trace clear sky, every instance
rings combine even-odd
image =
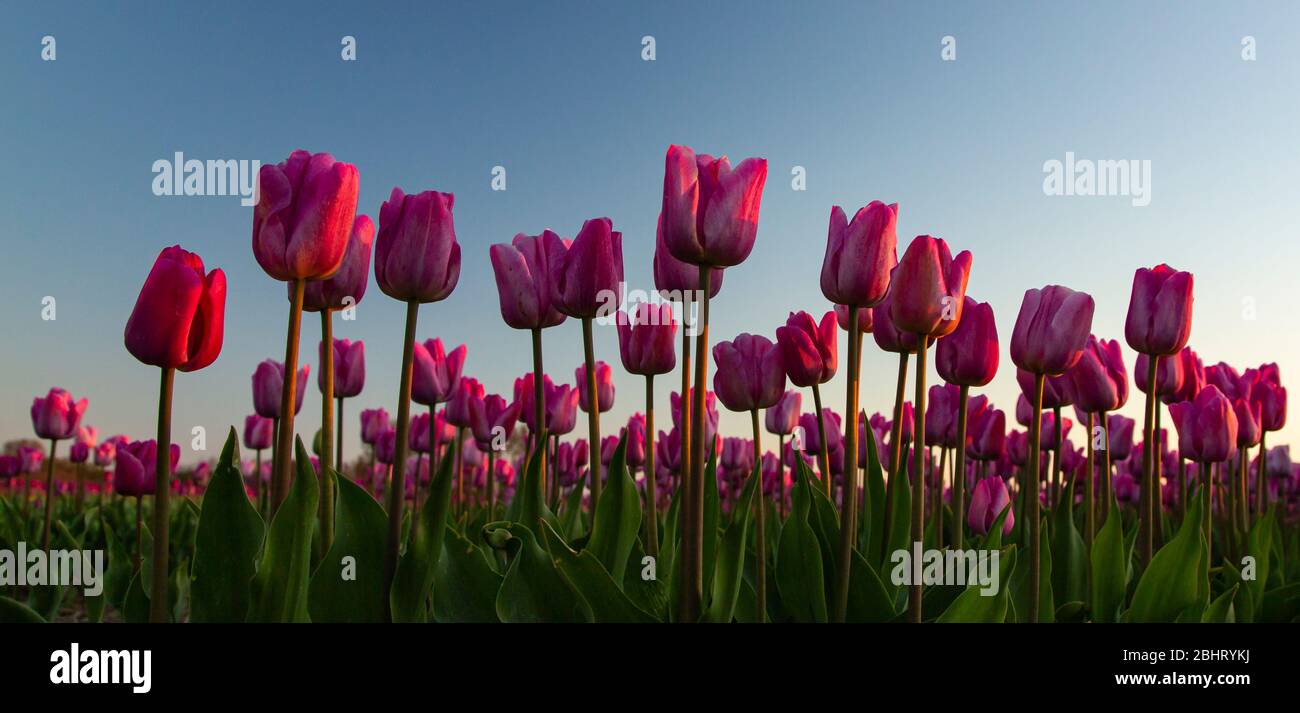
[[[1047,3],[662,2],[300,3],[42,3],[0,8],[0,209],[4,246],[0,267],[0,439],[29,436],[31,397],[57,384],[91,400],[85,421],[104,432],[152,438],[158,376],[124,351],[122,331],[151,262],[163,246],[179,243],[229,274],[225,349],[213,367],[177,378],[174,430],[187,462],[216,455],[225,429],[252,411],[250,376],[258,360],[284,357],[285,287],[263,274],[250,252],[251,210],[232,197],[155,197],[152,164],[182,150],[188,158],[280,160],[297,147],[330,152],[360,168],[360,210],[374,217],[391,189],[452,191],[463,263],[460,285],[448,300],[421,309],[418,336],[470,344],[467,372],[508,397],[515,377],[531,368],[527,336],[501,322],[487,246],[547,227],[571,237],[588,217],[609,216],[623,233],[628,283],[648,289],[665,149],[671,143],[771,162],[756,246],[749,261],[729,271],[712,313],[715,340],[747,331],[771,336],[790,310],[826,311],[818,280],[831,204],[853,210],[875,198],[900,202],[900,252],[914,234],[933,234],[975,254],[969,294],[994,306],[1003,343],[1003,369],[986,393],[1010,414],[1018,391],[1006,349],[1024,289],[1058,282],[1096,297],[1095,334],[1121,339],[1133,270],[1165,261],[1197,276],[1193,344],[1208,364],[1223,360],[1242,368],[1276,360],[1286,381],[1300,370],[1294,275],[1300,252],[1296,199],[1300,8],[1289,3]],[[348,403],[346,452],[357,454],[355,415],[364,407],[396,407],[403,308],[372,285],[354,322],[336,322],[336,336],[365,340],[368,370],[364,394]],[[1134,207],[1129,197],[1048,196],[1043,192],[1044,161],[1078,158],[1150,160],[1150,206]],[[896,360],[867,341],[862,398],[867,411],[890,409]],[[546,365],[566,383],[582,358],[579,324],[571,322],[546,332]],[[643,406],[641,380],[616,371],[618,397],[605,432]],[[320,408],[314,373],[299,432],[315,431]],[[597,330],[597,358],[618,362],[613,328]],[[305,319],[302,358],[315,365],[318,322]],[[190,428],[207,427],[209,453],[188,451]],[[747,435],[747,417],[723,413],[723,433]],[[837,377],[824,391],[829,406],[843,410],[843,380]],[[356,37],[357,61],[341,61],[342,37]],[[507,191],[491,191],[492,169],[507,169]],[[57,320],[41,320],[43,297],[57,299]],[[55,37],[56,61],[42,61],[42,37]],[[945,35],[956,39],[956,61],[940,58]],[[806,169],[806,191],[791,189],[795,166]],[[644,36],[655,37],[655,61],[642,60]],[[667,383],[659,392],[660,423],[667,422]],[[1255,61],[1241,57],[1246,36],[1254,37]],[[1299,428],[1294,417],[1277,442],[1289,441]],[[1138,398],[1124,412],[1139,416]]]

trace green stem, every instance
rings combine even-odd
[[[899,362],[890,439],[891,454],[889,479],[886,486],[885,504],[880,535],[880,560],[885,562],[891,525],[891,508],[899,476],[904,471],[901,467],[902,449],[901,437],[902,419],[906,388],[908,359],[908,351],[899,352]]]
[[[44,514],[43,539],[43,547],[48,556],[50,549],[50,536],[53,508],[56,492],[54,484],[54,469],[57,444],[57,440],[50,439],[50,454],[47,462],[46,491]]]
[[[829,454],[822,402],[818,384],[813,384],[812,388],[814,399],[814,405],[816,417],[816,423],[819,435],[820,446],[818,456],[818,463],[824,489],[828,498],[832,498],[832,475],[829,463]]]
[[[585,366],[586,366],[587,400],[589,462],[591,469],[591,505],[593,514],[600,497],[602,485],[600,474],[600,458],[601,450],[600,435],[599,408],[592,328],[592,318],[583,318],[582,323]]]
[[[167,621],[169,576],[169,520],[170,470],[172,398],[175,371],[171,368],[163,368],[161,375],[157,428],[157,448],[155,474],[156,478],[154,502],[153,537],[153,555],[151,565],[150,623],[161,623]]]
[[[757,610],[759,623],[765,623],[767,610],[766,569],[765,500],[763,493],[761,433],[758,410],[753,408],[751,412],[755,465],[749,477],[759,479],[754,485],[757,490],[752,502],[756,511],[757,528],[756,533],[756,563],[755,582]]]
[[[654,396],[653,383],[654,375],[646,375],[646,406],[645,410],[646,432],[646,451],[644,463],[646,475],[646,486],[647,504],[645,510],[647,514],[646,527],[647,536],[646,555],[657,558],[658,554],[658,525],[657,521],[658,511],[657,486],[655,468]]]
[[[925,442],[926,366],[929,335],[919,335],[916,370],[914,405],[914,463],[913,478],[915,482],[913,490],[911,521],[911,538],[913,543],[920,543],[923,548],[925,509]],[[914,578],[909,591],[909,618],[914,623],[920,623],[922,619],[922,606],[923,584]]]
[[[959,550],[963,547],[964,531],[965,495],[966,479],[965,475],[966,463],[967,410],[969,386],[961,385],[959,392],[959,397],[956,442],[955,471],[953,477],[953,492],[952,539],[954,548]]]
[[[842,498],[838,565],[833,620],[840,623],[846,620],[852,566],[853,562],[852,553],[857,534],[858,472],[858,409],[861,345],[858,321],[859,306],[849,305],[848,310],[848,364],[845,423],[844,452],[844,481]],[[753,419],[757,463],[761,474],[761,451],[757,451],[759,442],[757,410]],[[763,521],[760,507],[759,548],[763,548]],[[759,585],[763,584],[762,564],[760,559],[759,570]]]
[[[404,493],[405,462],[408,448],[413,355],[419,303],[412,299],[407,305],[399,389],[398,412],[394,461],[388,488],[388,514],[389,518],[384,563],[384,600],[386,608],[389,600],[388,595],[397,564],[401,539]]]
[[[1152,481],[1154,441],[1153,430],[1157,407],[1156,397],[1156,377],[1160,355],[1151,355],[1148,360],[1147,383],[1144,426],[1143,453],[1143,475],[1141,485],[1139,535],[1139,560],[1144,565],[1150,562],[1153,552],[1153,519],[1155,511],[1153,504],[1154,490]]]
[[[1026,506],[1028,511],[1027,531],[1029,540],[1028,547],[1030,562],[1030,587],[1027,620],[1032,623],[1039,622],[1041,579],[1040,531],[1041,527],[1040,516],[1041,506],[1039,492],[1040,475],[1042,403],[1045,386],[1045,375],[1035,373],[1033,412],[1030,428],[1028,449]]]
[[[335,473],[331,465],[334,461],[334,419],[333,415],[334,395],[334,355],[332,331],[332,311],[327,308],[320,310],[322,338],[322,425],[319,480],[321,488],[320,497],[320,550],[322,557],[330,548],[334,535],[335,493]]]

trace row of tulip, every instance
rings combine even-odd
[[[1190,348],[1193,277],[1164,265],[1136,271],[1125,329],[1126,343],[1139,353],[1134,382],[1146,396],[1140,468],[1113,477],[1111,434],[1130,390],[1119,343],[1092,336],[1093,297],[1057,284],[1026,291],[1009,348],[1023,394],[1015,414],[1028,433],[1005,436],[1005,415],[969,390],[986,386],[998,371],[1000,346],[992,308],[966,295],[973,257],[924,234],[897,256],[898,205],[874,201],[852,216],[832,208],[821,289],[835,308],[820,318],[796,311],[769,337],[747,333],[710,344],[708,311],[726,270],[745,262],[754,246],[767,164],[763,159],[729,162],[675,145],[668,150],[654,261],[656,287],[665,301],[610,313],[610,296],[623,293],[622,237],[607,218],[588,219],[572,241],[548,230],[489,249],[505,324],[530,333],[533,361],[509,401],[463,373],[467,350],[416,340],[419,307],[450,296],[461,273],[451,194],[393,192],[374,223],[356,212],[358,170],[325,154],[294,153],[282,164],[263,167],[253,227],[253,253],[268,276],[287,283],[290,307],[284,361],[258,364],[243,445],[256,453],[250,504],[232,435],[203,500],[191,570],[197,587],[205,532],[240,526],[249,567],[221,577],[226,603],[259,599],[262,610],[208,608],[207,617],[308,619],[308,571],[329,577],[340,548],[363,548],[382,564],[371,580],[380,619],[426,620],[441,558],[467,542],[503,580],[493,599],[500,619],[596,617],[594,598],[633,618],[731,621],[743,599],[749,620],[972,619],[1051,620],[1052,588],[1097,620],[1152,617],[1152,600],[1176,616],[1209,615],[1216,587],[1231,605],[1238,589],[1209,553],[1260,554],[1255,543],[1278,541],[1275,556],[1297,549],[1261,477],[1269,471],[1265,435],[1284,426],[1286,394],[1275,364],[1239,373],[1224,364],[1206,369]],[[225,275],[177,246],[160,253],[126,326],[125,346],[139,361],[161,369],[157,435],[148,442],[113,440],[115,492],[135,497],[136,547],[142,542],[142,495],[152,494],[152,543],[147,598],[152,622],[175,617],[171,530],[184,511],[172,505],[171,391],[175,373],[203,369],[221,352]],[[371,462],[343,480],[343,404],[364,388],[364,345],[332,337],[332,313],[362,300],[372,262],[383,293],[407,304],[395,424],[379,410],[360,414]],[[917,542],[963,550],[968,529],[982,547],[1004,548],[1022,601],[978,602],[966,592],[928,596],[921,577],[891,588],[881,574],[891,554]],[[602,439],[600,415],[613,407],[612,368],[594,357],[593,323],[616,318],[622,366],[645,379],[646,407],[618,435]],[[297,367],[303,310],[321,314],[319,385],[323,416],[313,458],[292,438],[311,369]],[[52,444],[42,529],[47,548],[56,500],[52,486],[56,443],[74,436],[86,404],[57,389],[33,405],[34,430]],[[892,418],[866,416],[859,404],[860,363],[866,333],[899,362]],[[543,367],[542,334],[572,317],[581,324],[585,354],[572,387],[556,385]],[[1161,504],[1162,399],[1179,434],[1177,536]],[[1097,560],[1099,543],[1123,542],[1124,476],[1137,484],[1136,563]],[[820,387],[837,373],[838,330],[848,334],[844,420],[824,405]],[[654,427],[654,377],[671,373],[681,364],[670,432]],[[717,439],[715,401],[751,417],[749,442]],[[1071,405],[1089,433],[1082,465],[1065,468],[1068,423],[1060,410]],[[640,552],[667,570],[665,589],[626,581],[630,557]],[[574,430],[577,406],[587,413],[586,474],[558,438]],[[696,303],[699,316],[682,333],[679,361],[673,302]],[[1251,612],[1262,610],[1267,584],[1283,590],[1292,567],[1281,566],[1252,594]],[[1189,595],[1167,574],[1204,553]],[[564,613],[538,593],[558,580],[565,586]],[[1189,497],[1181,461],[1200,463],[1197,494]],[[512,464],[505,451],[518,421],[528,430]],[[379,525],[383,540],[360,542],[358,518]],[[101,514],[119,502],[82,521],[81,535],[110,527]],[[482,498],[466,475],[485,454]],[[1247,448],[1261,452],[1251,503]],[[926,383],[930,347],[943,386]],[[430,456],[428,497],[421,502],[423,456]],[[99,447],[93,436],[77,439],[83,459]],[[810,389],[815,410],[802,415],[799,389]],[[495,488],[502,472],[509,487],[502,512]],[[1214,529],[1214,482],[1220,483],[1220,529]],[[762,448],[763,430],[779,437],[775,455]],[[1011,469],[983,465],[1012,459],[1020,441],[1023,455]],[[909,361],[915,360],[914,396],[906,400]],[[265,485],[260,454],[269,447],[272,456]],[[1064,560],[1050,566],[1059,539]]]

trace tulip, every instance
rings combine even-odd
[[[1280,430],[1285,426],[1287,395],[1286,389],[1280,385],[1280,374],[1275,364],[1261,366],[1258,370],[1248,370],[1252,382],[1249,398],[1253,405],[1258,407],[1260,414],[1260,427],[1261,431],[1259,445],[1261,463],[1266,466],[1268,459],[1268,452],[1266,444],[1267,433]],[[1268,500],[1268,487],[1256,486],[1255,511],[1256,518],[1262,516]]]
[[[330,357],[333,369],[332,394],[337,401],[337,418],[335,422],[334,465],[336,471],[342,471],[344,461],[342,448],[343,432],[343,399],[357,397],[364,388],[365,376],[364,343],[359,340],[354,342],[347,339],[333,339]],[[323,341],[320,348],[323,367],[318,374],[318,385],[323,395],[327,393],[324,364],[326,357]]]
[[[977,419],[972,419],[970,424],[971,442],[967,449],[968,453],[975,459],[981,461],[991,461],[1001,458],[1006,449],[1006,415],[1001,409],[984,409]]]
[[[566,435],[572,431],[576,424],[576,416],[578,408],[579,393],[576,388],[565,385],[557,386],[549,385],[546,397],[546,426],[548,433],[554,436]]]
[[[469,425],[477,447],[488,454],[488,471],[495,473],[495,460],[498,453],[504,451],[505,444],[510,439],[514,426],[518,419],[520,406],[518,402],[508,404],[503,397],[493,394],[480,399],[469,399]],[[495,512],[496,496],[493,478],[487,478],[489,512]]]
[[[33,427],[38,437],[50,441],[50,455],[47,468],[45,509],[43,535],[44,549],[48,552],[50,541],[50,529],[53,512],[54,490],[53,474],[57,441],[77,436],[79,423],[89,402],[84,398],[75,402],[68,391],[58,388],[52,388],[44,398],[38,397],[34,399],[30,410]]]
[[[165,446],[170,443],[172,388],[175,370],[186,372],[199,370],[215,361],[220,352],[223,339],[226,279],[220,268],[206,273],[201,257],[175,246],[162,250],[146,279],[125,329],[124,342],[128,351],[141,362],[161,369],[157,440]],[[154,566],[165,573],[168,561],[168,543],[170,471],[165,460],[158,464],[154,524]],[[166,616],[168,577],[151,578],[150,621],[161,622]]]
[[[1090,547],[1095,530],[1094,457],[1093,440],[1094,417],[1100,416],[1102,428],[1106,429],[1107,414],[1123,406],[1128,398],[1128,380],[1118,340],[1100,340],[1090,334],[1079,362],[1067,374],[1076,408],[1081,411],[1088,430],[1085,490],[1086,509],[1085,518],[1085,545]],[[1103,447],[1103,471],[1108,485],[1110,469],[1110,450]],[[1103,502],[1108,503],[1110,497],[1107,484],[1102,493]]]
[[[466,345],[461,345],[447,354],[441,340],[436,338],[413,344],[412,399],[417,403],[431,407],[451,400],[457,390],[467,353]]]
[[[1039,555],[1040,537],[1040,501],[1038,486],[1042,410],[1047,377],[1063,375],[1080,360],[1090,331],[1094,308],[1092,296],[1057,285],[1050,285],[1042,289],[1027,289],[1014,329],[1010,350],[1014,364],[1034,375],[1032,413],[1030,424],[1028,466],[1031,475],[1028,479],[1027,507],[1031,588],[1028,621],[1038,621],[1039,588],[1041,579]]]
[[[256,468],[259,473],[262,466],[262,451],[273,446],[274,439],[274,420],[255,414],[249,414],[245,419],[243,438],[245,448],[252,450],[256,453]],[[254,498],[260,501],[261,494],[260,489],[255,480],[254,493]]]
[[[1000,477],[981,479],[973,489],[967,522],[972,530],[979,535],[987,535],[1000,514],[1011,506],[1010,497],[1005,483]],[[1015,520],[1013,510],[1008,510],[1002,529],[1003,538],[1011,534]]]
[[[768,432],[782,437],[792,434],[798,423],[802,398],[800,392],[787,389],[776,404],[768,408],[765,414],[765,424]]]
[[[258,415],[275,420],[282,419],[280,393],[283,387],[284,365],[273,360],[268,359],[259,363],[252,376],[253,396],[254,408]],[[293,413],[296,414],[301,411],[311,365],[305,365],[297,371],[294,387],[294,398]]]
[[[812,387],[817,414],[822,411],[819,385],[832,379],[837,367],[837,343],[836,320],[833,312],[827,312],[818,324],[807,312],[791,313],[785,325],[777,329],[777,340],[784,368],[792,383],[797,386]],[[827,495],[831,494],[829,453],[824,451],[819,456],[819,467]],[[826,442],[827,436],[823,432],[819,436],[819,442]],[[824,431],[825,425],[819,421],[818,429]]]
[[[1167,356],[1175,354],[1186,345],[1190,335],[1193,300],[1193,277],[1191,273],[1176,271],[1164,263],[1152,269],[1140,268],[1135,272],[1132,291],[1125,326],[1126,340],[1135,351],[1154,356]]]
[[[1238,425],[1233,403],[1215,386],[1210,385],[1200,391],[1194,401],[1170,404],[1170,414],[1178,434],[1180,455],[1201,464],[1201,496],[1204,536],[1212,548],[1213,542],[1210,531],[1211,515],[1209,508],[1212,501],[1211,464],[1225,462],[1237,449]]]
[[[872,332],[874,340],[883,351],[898,353],[899,358],[889,451],[881,455],[887,463],[889,476],[886,488],[886,503],[893,501],[895,488],[900,479],[902,455],[902,431],[912,419],[904,416],[904,401],[906,392],[908,357],[919,349],[921,339],[917,335],[900,330],[892,321],[892,288],[883,301],[872,309]],[[876,529],[876,536],[881,545],[880,558],[887,556],[885,550],[892,514],[887,506],[880,527]],[[891,282],[896,277],[899,268],[895,267],[891,274]]]
[[[457,429],[456,444],[456,452],[462,456],[456,460],[457,466],[455,475],[456,485],[456,498],[463,509],[465,504],[465,477],[463,467],[465,460],[465,447],[464,438],[465,432],[472,424],[472,412],[477,408],[484,408],[480,402],[485,398],[485,389],[477,380],[469,377],[462,377],[444,412],[445,419]]]
[[[389,427],[378,434],[375,445],[375,455],[377,460],[382,464],[390,466],[395,462],[397,447],[397,433],[396,429]]]
[[[625,458],[627,465],[632,468],[641,468],[646,464],[647,452],[647,444],[646,417],[640,413],[634,413],[629,419],[626,429],[627,444]],[[648,503],[652,505],[656,501],[652,499]],[[653,459],[653,454],[649,454],[649,458]],[[650,440],[651,448],[654,440]]]
[[[703,309],[696,350],[700,357],[696,363],[694,412],[697,416],[705,411],[704,399],[707,387],[708,307],[711,294],[711,268],[723,268],[739,264],[747,258],[755,241],[763,188],[767,173],[767,161],[760,158],[745,159],[733,170],[727,158],[695,153],[690,147],[670,146],[666,154],[661,224],[664,245],[675,259],[700,267],[698,295],[702,297]],[[691,422],[689,481],[684,511],[684,549],[681,563],[684,584],[678,606],[682,621],[698,619],[703,582],[703,481],[704,455],[703,424],[696,418]]]
[[[821,272],[821,289],[826,298],[834,304],[870,308],[880,303],[888,291],[891,272],[897,263],[896,236],[897,204],[887,205],[880,201],[874,201],[857,211],[851,223],[841,207],[835,205],[831,211],[826,251]]]
[[[646,441],[644,445],[647,507],[653,515],[647,519],[647,555],[658,556],[657,509],[658,495],[655,468],[653,376],[671,372],[675,365],[674,342],[676,327],[671,304],[653,305],[640,302],[631,313],[619,311],[617,326],[622,364],[630,373],[644,375],[646,382],[646,408],[642,433]],[[628,444],[628,464],[635,466],[640,464],[633,462],[633,443]],[[659,258],[656,252],[656,272]],[[697,269],[687,264],[686,269]],[[683,347],[690,346],[687,339]]]
[[[579,365],[575,370],[575,381],[580,395],[579,406],[584,412],[588,411],[590,405],[594,404],[601,413],[607,412],[613,407],[614,399],[614,389],[611,366],[602,361],[595,361],[595,375],[590,381],[595,387],[596,399],[592,399],[589,393],[586,365]]]

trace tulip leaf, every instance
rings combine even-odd
[[[1040,521],[1040,542],[1039,553],[1040,567],[1039,612],[1038,623],[1051,623],[1054,619],[1055,608],[1052,581],[1053,564],[1046,518]],[[1016,566],[1011,575],[1011,597],[1013,602],[1009,611],[1014,613],[1018,622],[1027,622],[1031,600],[1030,593],[1030,562],[1029,549],[1026,545],[1023,557],[1017,557]]]
[[[1174,538],[1157,551],[1139,581],[1133,596],[1132,604],[1126,615],[1127,620],[1144,623],[1157,622],[1173,622],[1187,609],[1208,603],[1208,599],[1201,596],[1209,590],[1205,567],[1207,554],[1202,529],[1202,505],[1199,497],[1191,500],[1187,515]]]
[[[866,467],[865,487],[867,503],[863,513],[863,525],[867,532],[866,551],[872,559],[879,552],[886,534],[884,530],[884,516],[886,505],[886,489],[874,437],[869,430],[866,436],[868,456]]]
[[[828,621],[828,615],[821,547],[816,534],[808,523],[812,500],[810,483],[803,469],[796,468],[796,480],[792,493],[792,508],[782,530],[777,559],[776,580],[781,599],[787,611],[796,621],[822,623]]]
[[[713,448],[709,448],[706,455],[707,461],[704,483],[703,514],[703,592],[710,592],[715,571],[716,556],[720,538],[720,530],[721,512],[716,473],[716,454]]]
[[[722,546],[716,561],[716,570],[712,581],[711,598],[704,616],[705,621],[716,623],[730,623],[734,617],[744,570],[745,557],[756,483],[762,480],[761,464],[756,464],[733,508],[733,519],[723,536]]]
[[[1052,586],[1055,600],[1063,602],[1083,601],[1088,598],[1088,560],[1085,544],[1075,524],[1074,518],[1073,497],[1068,494],[1073,492],[1074,479],[1071,475],[1063,492],[1067,494],[1061,497],[1051,515],[1055,520],[1051,535],[1053,568]]]
[[[656,623],[655,618],[638,608],[616,583],[597,557],[588,548],[577,553],[567,546],[550,525],[543,522],[541,526],[546,547],[559,573],[572,589],[582,597],[590,611],[592,621],[596,623]]]
[[[531,531],[525,525],[515,522],[488,523],[483,529],[483,537],[493,548],[506,551],[510,560],[495,601],[496,614],[504,623],[574,623],[592,620],[593,616],[589,606],[568,584],[557,570],[551,557],[538,544]]]
[[[220,458],[205,492],[195,539],[195,551],[191,574],[191,620],[195,622],[240,622],[246,618],[250,599],[250,584],[256,572],[258,551],[262,544],[265,527],[253,504],[249,500],[239,468],[238,438],[235,429],[231,428]]]
[[[1126,547],[1122,523],[1122,514],[1112,496],[1106,520],[1093,542],[1091,554],[1091,612],[1094,622],[1112,623],[1118,621],[1127,587],[1129,569],[1127,559],[1129,551]]]
[[[1006,586],[1010,581],[1016,562],[1016,545],[1009,545],[1006,549],[998,552],[999,561],[998,566],[997,592],[987,595],[978,580],[968,583],[967,587],[939,617],[937,621],[941,623],[955,622],[960,623],[1001,623],[1007,616],[1010,587]]]
[[[658,561],[649,561],[638,539],[635,543],[628,562],[622,585],[623,590],[637,607],[660,620],[666,620],[667,614],[670,571],[661,570]]]
[[[312,559],[312,535],[317,520],[318,488],[316,474],[300,438],[295,438],[295,459],[297,472],[287,496],[273,516],[257,573],[252,581],[252,593],[247,620],[253,622],[309,622],[308,594]]]
[[[625,463],[627,440],[625,434],[620,440],[608,466],[608,477],[594,512],[591,536],[583,551],[592,553],[620,586],[623,581],[629,555],[636,541],[643,515],[641,510],[640,497],[634,482],[628,473]]]
[[[1240,584],[1234,584],[1231,588],[1225,591],[1206,608],[1201,618],[1201,623],[1232,623],[1236,621],[1233,602],[1240,589]]]
[[[335,539],[313,573],[309,585],[308,600],[309,612],[312,622],[379,623],[387,621],[384,598],[383,561],[388,519],[383,509],[370,494],[350,480],[335,474],[333,480],[337,489],[334,530]]]
[[[0,624],[45,623],[46,621],[39,613],[24,604],[6,596],[0,596]]]
[[[397,565],[389,597],[393,621],[397,623],[422,623],[428,620],[428,602],[433,585],[438,561],[443,548],[443,533],[447,524],[453,475],[450,462],[444,462],[435,477],[417,520],[413,521],[411,542]]]
[[[680,499],[683,489],[679,488],[673,494],[666,515],[661,547],[656,564],[656,573],[667,583],[666,590],[669,602],[677,601],[679,580],[678,571],[680,563],[676,558],[681,546],[680,528],[682,516]],[[668,607],[669,620],[672,621],[675,614],[675,607]]]
[[[846,621],[850,623],[874,623],[891,621],[897,614],[893,605],[893,599],[878,574],[864,557],[855,548],[853,554],[848,605]]]
[[[564,504],[564,510],[560,528],[571,543],[584,536],[585,528],[582,506],[586,480],[586,475],[581,475],[566,497]],[[508,515],[506,519],[511,519]],[[558,477],[557,473],[554,477]]]
[[[554,514],[546,504],[542,490],[541,473],[541,451],[537,450],[529,460],[525,469],[524,479],[507,509],[506,520],[522,523],[531,529],[537,529],[539,520],[545,520],[554,527],[560,528]]]
[[[1271,564],[1273,545],[1272,531],[1276,513],[1271,507],[1263,516],[1258,518],[1251,527],[1247,540],[1247,554],[1254,558],[1255,567],[1254,578],[1244,581],[1245,596],[1251,600],[1251,612],[1259,612],[1263,604],[1264,595],[1272,569]]]
[[[494,570],[489,560],[491,553],[464,538],[451,527],[446,527],[443,538],[443,552],[437,563],[433,593],[433,612],[435,621],[446,623],[499,623],[494,605],[503,577]]]

